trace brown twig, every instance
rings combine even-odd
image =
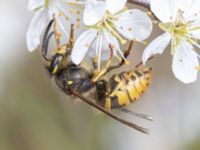
[[[148,0],[128,0],[128,4],[129,3],[141,6],[149,10],[150,10],[150,5]]]

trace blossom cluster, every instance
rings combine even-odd
[[[150,36],[153,28],[153,21],[146,13],[138,9],[128,9],[126,5],[128,0],[29,0],[29,10],[35,12],[35,13],[27,33],[27,43],[29,51],[34,51],[40,44],[42,35],[48,23],[52,18],[54,14],[58,22],[59,28],[64,34],[68,38],[70,24],[74,24],[77,29],[81,28],[82,30],[80,34],[76,36],[75,44],[72,50],[71,57],[72,61],[77,65],[81,63],[85,57],[89,56],[98,58],[98,68],[101,68],[101,62],[108,59],[110,55],[109,45],[112,45],[114,56],[118,58],[125,59],[122,49],[120,47],[130,41],[142,42]],[[158,26],[163,32],[163,34],[158,36],[155,40],[151,41],[144,50],[142,58],[143,63],[145,66],[146,61],[152,56],[163,53],[165,49],[170,49],[173,58],[172,63],[172,69],[175,77],[184,83],[190,83],[196,81],[199,68],[199,56],[196,51],[200,49],[199,39],[200,41],[200,13],[199,8],[200,4],[200,0],[150,0],[150,11],[158,18]]]

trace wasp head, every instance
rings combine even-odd
[[[51,61],[49,61],[48,70],[51,75],[55,75],[56,74],[62,69],[66,66],[66,57],[62,54],[56,53],[58,54],[56,54],[53,56]]]

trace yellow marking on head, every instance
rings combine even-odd
[[[58,70],[58,65],[56,65],[53,70],[52,74],[56,74]]]

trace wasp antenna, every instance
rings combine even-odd
[[[48,36],[46,41],[44,47],[42,55],[45,60],[49,61],[50,60],[47,55],[48,51],[48,48],[49,42],[51,38],[54,34],[54,32],[51,32]]]
[[[153,121],[153,118],[149,116],[143,114],[137,113],[127,109],[123,108],[121,108],[120,111],[125,113],[129,113],[133,115],[147,120],[152,121]]]
[[[140,126],[137,125],[133,123],[120,118],[117,116],[110,113],[109,111],[102,107],[98,105],[97,105],[93,102],[89,100],[83,96],[81,95],[77,92],[71,88],[70,91],[71,89],[72,94],[76,96],[86,103],[93,107],[94,107],[100,111],[104,113],[110,117],[124,124],[125,125],[126,125],[134,129],[146,134],[149,134],[149,130]]]
[[[51,27],[54,21],[53,19],[52,19],[47,26],[47,27],[44,34],[43,38],[42,49],[42,53],[44,51],[46,44],[46,43],[48,39],[48,35]]]

